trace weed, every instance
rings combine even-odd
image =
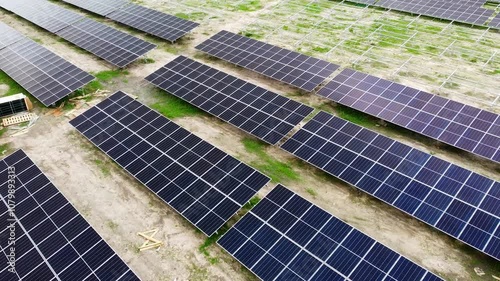
[[[103,175],[106,176],[106,177],[111,175],[110,168],[109,169],[109,164],[103,161],[98,159],[94,159],[93,161],[100,169]]]
[[[373,127],[375,119],[372,117],[368,115],[356,110],[342,105],[338,105],[336,108],[336,112],[339,117],[346,120],[364,127]]]
[[[3,127],[0,131],[0,137],[1,137],[7,132],[8,128],[7,127]]]
[[[114,231],[118,228],[118,224],[110,220],[111,221],[109,221],[105,224],[113,231]]]
[[[312,188],[306,188],[306,192],[310,194],[311,196],[316,197],[318,195],[316,191]]]
[[[250,138],[244,138],[242,142],[247,152],[249,152],[258,156],[259,160],[252,163],[252,166],[256,168],[263,173],[269,176],[273,182],[282,182],[295,181],[300,180],[300,175],[288,164],[277,160],[270,156],[265,150],[266,145],[264,142]]]
[[[207,259],[211,264],[216,264],[219,262],[219,258],[211,256],[208,250],[211,246],[215,244],[217,240],[229,230],[229,227],[225,224],[219,231],[214,234],[206,239],[202,245],[200,245],[199,250]]]
[[[11,143],[4,143],[6,144],[1,144],[0,147],[0,155],[4,155],[8,153],[11,149]]]
[[[155,60],[151,58],[144,58],[144,59],[140,61],[144,64],[148,64],[155,63]]]
[[[261,5],[260,0],[252,0],[247,3],[243,4],[239,4],[237,7],[238,10],[246,12],[250,12],[258,10],[263,8],[262,3]]]
[[[255,196],[256,197],[251,198],[242,208],[247,211],[251,210],[254,207],[259,203],[261,199],[259,197]]]

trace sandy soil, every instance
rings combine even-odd
[[[2,136],[0,144],[10,142],[13,148],[23,148],[91,224],[143,280],[173,281],[190,280],[256,280],[255,276],[242,269],[238,263],[215,245],[208,248],[211,256],[220,258],[220,262],[213,264],[198,250],[206,238],[173,210],[163,203],[76,132],[68,123],[69,118],[62,116],[54,117],[51,109],[35,108],[40,118],[27,134],[14,137]],[[290,188],[379,241],[448,280],[471,280],[475,276],[474,267],[479,266],[489,274],[478,280],[489,280],[494,269],[491,260],[473,251],[467,251],[453,239],[382,203],[324,174],[275,147],[268,147],[267,152],[278,159],[300,166],[301,182],[283,182]],[[207,17],[204,24],[174,46],[149,37],[143,37],[156,43],[160,46],[147,55],[156,62],[148,64],[136,62],[127,69],[130,73],[122,80],[118,80],[105,89],[112,91],[120,89],[138,96],[139,100],[147,104],[156,103],[155,98],[150,93],[155,89],[142,79],[179,54],[190,56],[210,65],[284,95],[298,92],[293,88],[276,82],[257,74],[199,54],[193,47],[221,29],[239,31],[266,10],[262,10],[246,13],[223,10],[216,16]],[[179,124],[232,155],[248,163],[258,160],[255,155],[247,153],[240,140],[248,136],[241,131],[212,117],[189,117],[175,120]],[[4,21],[86,71],[95,72],[111,69],[110,65],[76,48],[8,13],[0,10],[0,20]],[[426,151],[431,151],[448,160],[500,181],[499,166],[479,160],[473,156],[447,152],[427,142],[423,143],[405,136],[391,135],[401,141]],[[158,237],[166,243],[157,251],[137,252],[138,246],[143,242],[135,233],[159,227]],[[314,95],[294,95],[293,98],[315,106],[323,105],[325,101]],[[145,0],[144,5],[170,12],[167,3],[173,1]],[[177,1],[176,11],[193,11],[193,7],[183,5],[183,1]],[[267,8],[280,1],[262,1]],[[263,197],[274,185],[270,185],[260,192]],[[210,15],[214,9],[199,7]],[[317,195],[312,195],[305,189],[313,189]],[[78,115],[85,107],[73,112]],[[135,35],[142,36],[139,32],[131,32]],[[117,24],[107,23],[121,29]]]

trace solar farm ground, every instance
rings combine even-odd
[[[150,85],[143,78],[179,55],[184,55],[273,91],[322,110],[327,111],[496,180],[500,180],[499,165],[428,139],[328,101],[316,95],[298,92],[295,88],[277,82],[196,51],[194,47],[223,29],[305,53],[338,64],[405,84],[500,114],[500,34],[495,31],[461,25],[335,1],[274,0],[210,1],[188,0],[144,0],[139,2],[143,5],[195,21],[201,24],[193,33],[174,44],[152,37],[57,1],[62,6],[154,43],[160,47],[122,71],[113,70],[111,65],[49,33],[5,11],[0,11],[0,19],[87,72],[91,72],[99,79],[86,87],[86,94],[99,89],[111,91],[121,90],[136,95],[140,101],[151,106],[199,136],[271,177],[274,181],[258,195],[262,198],[279,182],[401,254],[448,280],[495,280],[491,275],[500,276],[499,263],[385,204],[346,185],[275,147],[270,146]],[[69,125],[69,119],[85,110],[88,106],[75,110],[66,105],[61,116],[54,116],[54,109],[48,109],[33,99],[40,118],[27,134],[11,137],[12,129],[0,131],[0,150],[10,152],[22,147],[98,232],[143,280],[258,280],[215,244],[216,237],[208,239],[115,164]],[[159,227],[159,237],[166,245],[157,251],[138,252],[138,246],[143,242],[135,233]],[[23,90],[4,74],[0,72],[0,94],[14,94]],[[99,103],[101,96],[88,100],[89,105]],[[478,277],[475,267],[481,268],[486,274]]]

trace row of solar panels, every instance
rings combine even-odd
[[[48,31],[53,33],[83,49],[101,58],[118,67],[125,67],[157,46],[155,45],[90,19],[54,4],[46,0],[20,0],[16,1],[6,0],[0,0],[0,7],[18,15]],[[119,22],[172,42],[180,38],[195,28],[199,24],[124,1],[100,1],[101,5],[116,4],[116,9],[108,16]],[[89,4],[97,8],[101,7],[92,1],[67,1],[77,5],[83,3],[83,7]]]
[[[209,237],[221,227],[251,198],[269,182],[268,177],[223,152],[122,92],[118,92],[69,122],[82,134],[161,199]],[[368,280],[383,280],[441,280],[440,278],[346,224],[282,186],[278,186],[226,234],[218,243],[263,280]]]
[[[459,0],[451,1],[419,0],[417,1],[413,0],[349,0],[349,2],[361,3],[366,5],[384,8],[392,10],[402,11],[414,14],[427,16],[475,25],[479,25],[486,26],[497,29],[500,28],[500,14],[497,14],[488,24],[488,20],[496,11],[492,9],[487,9],[483,6],[489,1],[485,0]]]

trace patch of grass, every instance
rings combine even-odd
[[[1,137],[7,132],[8,128],[7,127],[3,127],[0,131],[0,137]]]
[[[6,144],[1,144],[0,147],[0,155],[4,155],[8,153],[11,149],[11,143],[4,143]]]
[[[101,171],[103,175],[107,177],[111,175],[110,169],[108,164],[103,161],[98,159],[94,159],[93,162],[98,166]]]
[[[155,60],[151,58],[145,58],[140,61],[144,64],[148,64],[155,63]]]
[[[204,114],[204,112],[196,107],[186,102],[181,99],[162,91],[156,91],[160,94],[157,95],[159,101],[151,105],[152,108],[158,111],[162,114],[168,118],[172,119],[186,117],[191,116],[195,116]]]
[[[105,224],[113,231],[114,231],[118,228],[118,224],[110,220],[111,221],[109,221]]]
[[[209,252],[208,250],[211,246],[215,244],[217,240],[225,234],[229,229],[228,225],[224,225],[219,231],[214,234],[206,239],[202,245],[200,245],[199,250],[202,254],[206,257],[210,264],[216,264],[220,261],[218,257],[212,257]]]
[[[251,210],[254,207],[259,203],[261,199],[257,196],[255,196],[248,201],[242,208],[247,211]]]
[[[257,169],[271,178],[272,182],[283,182],[296,181],[300,180],[300,175],[296,172],[292,166],[286,163],[277,160],[272,157],[265,151],[266,145],[264,142],[251,138],[244,138],[242,142],[247,152],[257,155],[260,161],[255,161],[251,163],[253,167]]]
[[[4,72],[0,70],[0,84],[4,84],[8,86],[9,88],[5,94],[2,96],[9,96],[14,95],[20,93],[22,93],[26,95],[28,94],[26,90],[23,88],[11,78]]]
[[[97,73],[92,73],[96,78],[96,79],[92,81],[82,88],[76,91],[76,95],[74,96],[79,96],[90,93],[93,93],[100,89],[104,88],[106,83],[110,83],[113,80],[119,77],[128,75],[129,73],[128,71],[124,70],[110,70],[106,71],[102,71]],[[87,100],[88,101],[91,99]]]
[[[255,39],[261,39],[265,36],[263,35],[265,34],[259,33],[256,31],[247,31],[243,32],[240,32],[240,35],[244,35],[243,36]]]
[[[202,12],[194,12],[190,13],[178,13],[174,15],[176,16],[183,19],[195,21],[204,19],[207,15],[206,13]]]
[[[238,10],[246,12],[252,12],[263,8],[262,4],[261,4],[260,0],[252,0],[247,3],[241,4],[240,3],[237,7]]]
[[[375,119],[372,117],[368,115],[356,110],[345,106],[339,105],[336,108],[336,112],[339,117],[346,120],[364,127],[373,127]]]
[[[315,197],[319,194],[312,188],[306,188],[306,192],[312,196]]]
[[[195,281],[203,281],[208,280],[209,275],[208,270],[207,268],[202,268],[192,264],[191,269],[190,267],[190,272],[188,280]]]

